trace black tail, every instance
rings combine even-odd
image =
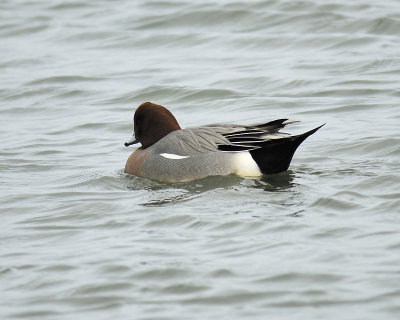
[[[308,137],[314,133],[324,125],[321,126],[302,134],[285,138],[270,140],[262,144],[261,148],[250,150],[250,153],[262,172],[262,173],[266,174],[270,174],[282,172],[287,170],[294,154],[299,145]]]

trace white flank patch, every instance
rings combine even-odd
[[[238,152],[234,154],[234,161],[235,173],[241,176],[260,176],[261,172],[257,164],[254,160],[251,155],[248,151],[244,152]]]
[[[169,159],[173,159],[175,160],[188,158],[190,156],[184,156],[173,154],[165,153],[161,153],[163,154],[159,154],[165,158]]]

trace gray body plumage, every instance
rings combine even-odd
[[[137,159],[141,158],[140,166],[133,174],[157,180],[173,182],[194,180],[214,175],[228,175],[234,173],[241,175],[257,175],[281,172],[287,169],[295,151],[302,141],[319,129],[319,127],[300,135],[293,136],[278,131],[287,124],[286,119],[280,119],[263,124],[251,126],[246,126],[226,124],[222,125],[211,125],[194,128],[182,129],[171,132],[167,135],[149,147],[144,149],[139,148],[135,153]]]
[[[218,144],[225,144],[230,142],[220,134],[220,130],[214,130],[209,127],[198,127],[200,128],[184,129],[172,132],[147,149],[143,150],[149,152],[145,162],[143,163],[142,170],[143,175],[153,179],[165,181],[186,181],[200,179],[212,175],[228,175],[234,172],[233,163],[234,152],[222,152],[218,150]],[[171,154],[184,157],[180,159],[171,159],[161,155],[163,154]]]

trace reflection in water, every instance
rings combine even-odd
[[[188,182],[172,183],[160,182],[121,173],[121,176],[128,189],[135,191],[140,190],[144,190],[148,191],[146,201],[139,203],[144,206],[162,206],[191,200],[208,192],[218,189],[229,189],[233,187],[241,186],[259,188],[269,192],[279,192],[287,190],[296,185],[292,182],[295,176],[294,172],[289,171],[278,174],[270,175],[266,175],[260,178],[253,179],[243,178],[235,175],[225,176],[213,176],[198,180]]]
[[[128,189],[133,190],[147,190],[148,192],[146,201],[139,204],[146,206],[163,206],[191,200],[200,196],[210,191],[217,189],[227,189],[239,185],[243,178],[234,175],[226,176],[213,176],[198,180],[187,182],[172,183],[160,182],[148,179],[125,174],[121,174],[122,177]]]
[[[295,186],[296,185],[293,181],[295,177],[295,173],[291,171],[287,171],[277,174],[269,175],[265,175],[256,183],[256,187],[262,188],[266,191],[273,192],[277,192],[286,190],[291,188]]]

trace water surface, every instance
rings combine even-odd
[[[399,99],[400,51],[400,8],[397,1],[303,1],[162,1],[19,1],[0,2],[0,132],[1,206],[0,243],[0,318],[5,319],[168,319],[372,319],[398,319],[400,291],[400,239],[399,235],[400,179]],[[283,117],[303,121],[292,128],[294,134],[328,123],[299,148],[288,172],[256,179],[213,177],[188,183],[166,184],[123,174],[124,163],[133,149],[122,145],[131,134],[133,109],[145,100],[164,105],[175,114],[182,127],[219,122],[255,123]]]

